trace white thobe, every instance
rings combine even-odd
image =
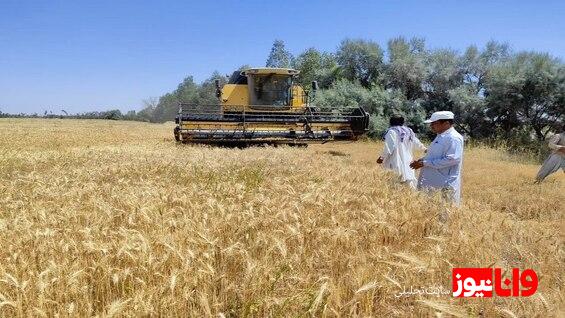
[[[461,171],[463,155],[464,138],[452,127],[438,135],[430,145],[426,155],[423,160],[424,165],[421,170],[417,188],[424,190],[438,190],[442,191],[445,197],[457,205],[460,205],[461,199]]]
[[[394,130],[390,129],[385,136],[385,143],[384,148],[381,154],[383,161],[382,165],[386,169],[392,170],[399,175],[401,182],[408,183],[411,187],[416,188],[416,178],[414,170],[409,167],[409,166],[413,159],[412,153],[413,149],[419,149],[423,151],[427,148],[423,145],[410,128],[404,127],[409,130],[411,136],[406,136],[402,142],[398,133]]]
[[[549,175],[561,169],[565,172],[565,132],[551,137],[549,143],[549,148],[553,150],[552,154],[545,160],[538,173],[535,179],[539,182]]]

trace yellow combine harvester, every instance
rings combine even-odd
[[[180,104],[174,134],[176,140],[185,143],[207,143],[245,145],[255,143],[278,144],[305,144],[311,142],[322,142],[342,140],[355,140],[368,130],[369,116],[362,107],[343,108],[322,112],[309,105],[318,86],[316,82],[312,82],[312,88],[309,95],[295,80],[300,71],[284,68],[251,68],[243,71],[236,71],[222,88],[216,80],[216,95],[220,100],[220,105],[204,105]]]

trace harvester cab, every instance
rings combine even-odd
[[[311,100],[319,85],[314,81],[309,93],[295,80],[300,71],[283,68],[251,68],[234,72],[226,84],[221,87],[220,82],[216,80],[216,95],[219,99],[219,105],[208,105],[180,104],[174,134],[177,141],[188,143],[207,143],[244,145],[253,143],[286,144],[304,144],[312,142],[323,142],[341,140],[355,140],[368,130],[369,116],[362,107],[346,108],[339,105],[322,111],[310,105]]]

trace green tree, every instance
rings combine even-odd
[[[283,40],[275,40],[271,49],[271,51],[266,62],[266,67],[283,68],[290,68],[293,58],[290,52],[286,50]]]
[[[143,109],[136,113],[137,120],[144,121],[151,121],[153,118],[153,114],[158,104],[159,99],[155,97],[151,97],[142,101],[143,105]]]
[[[377,43],[371,41],[346,39],[341,42],[336,54],[338,64],[341,68],[342,74],[345,78],[351,81],[355,81],[358,80],[364,87],[368,87],[373,83],[377,82],[382,71],[383,65],[383,52]]]
[[[464,77],[464,82],[472,86],[478,95],[484,88],[484,81],[487,74],[492,67],[505,61],[510,57],[510,50],[507,44],[503,44],[493,41],[489,41],[481,52],[473,45],[468,47],[460,60],[460,67]]]
[[[376,88],[372,90],[364,87],[358,82],[352,82],[345,79],[342,79],[337,81],[328,89],[320,91],[315,101],[315,105],[326,110],[360,106],[370,113],[382,115],[384,110],[386,98],[385,93],[382,89]]]
[[[408,125],[418,131],[424,127],[423,123],[426,114],[420,104],[420,100],[416,101],[409,101],[401,90],[397,89],[384,90],[379,86],[375,86],[369,89],[364,87],[357,82],[352,82],[345,79],[342,79],[335,82],[329,89],[321,90],[318,95],[315,104],[322,109],[327,110],[351,107],[363,107],[370,115],[369,136],[375,138],[381,138],[388,127],[389,118],[395,114],[404,116]]]
[[[416,131],[421,131],[425,129],[424,121],[426,117],[426,113],[421,105],[423,99],[411,100],[408,99],[403,91],[399,89],[387,89],[385,97],[385,107],[382,116],[387,128],[388,126],[389,118],[393,115],[400,115],[404,117],[406,121],[406,125],[411,127]]]
[[[152,121],[158,122],[162,122],[174,120],[175,117],[178,112],[179,103],[197,103],[199,99],[198,85],[193,80],[192,76],[187,76],[174,92],[165,94],[159,98],[159,101],[153,112],[153,116]]]
[[[422,88],[426,75],[426,67],[425,65],[426,53],[423,39],[414,38],[409,42],[403,37],[391,39],[388,43],[388,53],[389,61],[385,68],[386,80],[386,86],[391,88],[400,89],[405,95],[408,100],[415,100],[423,97],[424,93]]]
[[[459,57],[454,50],[438,49],[427,54],[426,61],[427,68],[425,80],[423,84],[423,90],[425,94],[425,101],[423,104],[427,112],[443,110],[453,110],[453,105],[449,97],[449,91],[457,87],[463,83],[463,74],[459,65]]]
[[[494,133],[495,129],[490,120],[486,115],[486,104],[484,98],[478,94],[474,85],[467,83],[448,91],[449,99],[451,101],[452,109],[457,119],[457,128],[473,138],[488,137]]]
[[[313,81],[316,80],[316,73],[322,66],[322,55],[319,51],[314,48],[310,48],[298,55],[294,62],[293,68],[294,68],[300,71],[298,82],[303,85],[306,86]]]
[[[565,67],[561,61],[545,53],[523,52],[514,56],[506,62],[492,68],[486,79],[485,86],[485,93],[488,105],[488,114],[495,124],[499,127],[508,135],[521,126],[526,125],[532,130],[538,140],[543,140],[551,129],[556,123],[564,121],[565,111]]]
[[[111,110],[105,111],[100,113],[99,118],[104,119],[114,120],[118,120],[123,119],[123,117],[121,111],[117,109],[113,109],[115,110]]]
[[[306,87],[308,87],[313,80],[318,81],[321,88],[328,88],[338,77],[338,66],[334,56],[330,53],[320,52],[314,48],[309,48],[298,56],[294,61],[293,67],[300,71],[299,79],[299,83]]]
[[[452,109],[458,119],[458,128],[473,138],[482,138],[491,136],[496,133],[496,128],[492,123],[492,119],[487,116],[487,104],[484,98],[485,88],[485,79],[490,70],[495,66],[507,60],[511,54],[508,45],[499,43],[494,41],[489,41],[481,52],[474,46],[469,46],[459,60],[459,66],[463,82],[456,87],[447,91]]]

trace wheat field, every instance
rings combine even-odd
[[[559,171],[539,186],[531,182],[539,166],[484,147],[466,148],[463,171],[463,205],[459,210],[443,206],[437,199],[407,190],[375,163],[380,144],[372,142],[312,145],[307,148],[281,147],[258,147],[235,149],[175,144],[172,137],[173,125],[91,120],[1,119],[0,128],[0,317],[119,317],[140,316],[205,317],[324,316],[536,317],[564,316],[564,229],[565,175]],[[531,297],[470,299],[455,299],[450,295],[452,267],[534,268],[540,279],[537,293]],[[450,293],[400,295],[400,291],[429,287],[441,289]],[[438,213],[449,212],[447,223],[438,222]]]

